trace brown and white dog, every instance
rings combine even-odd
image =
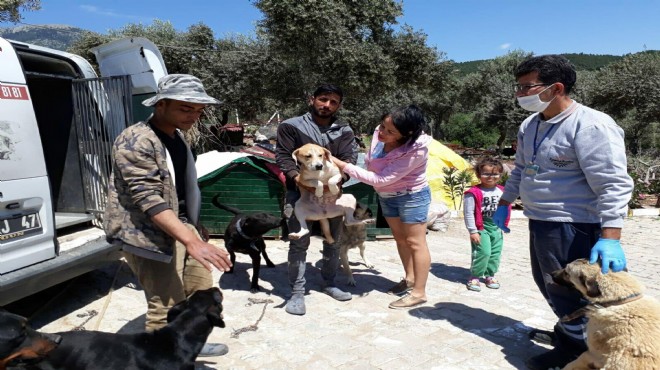
[[[374,219],[356,220],[354,216],[357,202],[355,197],[350,194],[341,194],[339,186],[342,176],[340,170],[330,159],[331,154],[329,150],[315,144],[305,144],[291,154],[300,168],[300,182],[304,185],[315,188],[314,194],[305,190],[301,190],[301,197],[295,202],[294,212],[300,224],[301,229],[297,232],[289,233],[289,239],[298,239],[310,233],[306,221],[319,221],[326,241],[331,244],[335,242],[330,231],[328,219],[340,216],[344,216],[345,225],[365,224],[372,223]],[[328,186],[329,193],[324,193],[324,186]]]
[[[624,271],[602,274],[600,264],[590,264],[586,259],[579,259],[568,264],[565,268],[552,273],[553,280],[560,285],[571,287],[579,291],[589,304],[561,320],[568,321],[584,315],[588,316],[587,329],[587,351],[583,353],[574,361],[566,365],[563,369],[610,369],[643,370],[660,369],[660,303],[653,298],[643,294],[643,286],[631,275]]]

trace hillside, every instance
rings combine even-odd
[[[86,31],[79,28],[63,25],[44,25],[42,26],[21,26],[4,28],[0,28],[0,37],[51,48],[65,51],[79,35]]]
[[[581,53],[567,53],[565,54],[561,54],[570,60],[575,66],[577,70],[595,71],[609,64],[617,61],[623,58],[622,56],[610,55],[587,54]],[[476,72],[480,65],[488,60],[478,60],[474,61],[456,63],[456,66],[462,75],[465,75],[474,72]]]

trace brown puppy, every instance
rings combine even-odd
[[[372,268],[375,266],[365,257],[365,247],[364,243],[367,237],[367,224],[359,224],[348,226],[344,224],[342,226],[342,231],[339,239],[341,264],[348,279],[347,283],[352,286],[356,286],[356,282],[353,277],[348,258],[348,250],[354,248],[359,248],[362,259],[367,268]],[[373,216],[372,211],[358,202],[354,214],[355,220],[362,220],[371,219]]]
[[[587,342],[588,350],[582,354],[574,361],[565,366],[564,369],[609,369],[642,370],[660,369],[660,308],[660,304],[654,298],[643,295],[643,286],[631,275],[624,271],[615,273],[602,274],[600,264],[590,264],[586,259],[579,259],[568,264],[565,268],[552,273],[553,279],[558,284],[575,288],[591,303],[563,319],[568,321],[586,314],[589,319],[587,325]]]

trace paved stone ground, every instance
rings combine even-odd
[[[366,254],[377,267],[369,269],[362,265],[357,251],[349,254],[357,283],[357,287],[347,287],[345,275],[338,273],[338,285],[354,294],[350,302],[338,302],[320,292],[320,239],[314,239],[308,254],[306,316],[288,315],[283,308],[289,290],[286,277],[287,242],[269,241],[267,250],[276,267],[271,269],[262,266],[260,283],[264,291],[253,295],[249,291],[250,261],[248,255],[239,255],[235,274],[214,273],[225,295],[224,314],[227,328],[214,330],[210,340],[227,343],[231,351],[225,356],[198,361],[198,369],[515,369],[524,368],[524,359],[548,349],[527,340],[527,332],[532,328],[550,329],[556,320],[532,280],[528,260],[526,219],[512,219],[511,233],[506,236],[499,278],[503,287],[498,290],[467,291],[464,284],[469,272],[469,251],[468,238],[461,219],[452,219],[447,233],[432,232],[427,236],[433,258],[427,293],[430,302],[420,307],[408,310],[392,310],[386,306],[395,298],[384,292],[401,278],[402,270],[393,240],[380,240],[367,243]],[[48,302],[40,302],[41,308],[34,314],[34,325],[46,332],[69,330],[82,325],[85,329],[115,332],[136,332],[143,327],[145,306],[144,299],[126,265],[118,263],[73,281],[65,291]],[[630,272],[645,282],[650,295],[658,297],[660,280],[660,255],[655,253],[660,234],[660,217],[635,217],[626,221],[623,244],[627,252]],[[255,324],[256,331],[240,331]],[[273,303],[254,303],[250,300],[267,300]],[[90,316],[91,309],[99,313]]]

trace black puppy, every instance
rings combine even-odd
[[[29,327],[27,319],[21,316],[13,314],[0,308],[0,370],[4,370],[8,367],[17,366],[21,366],[39,361],[51,351],[55,349],[61,340],[60,335],[41,333]]]
[[[56,333],[62,337],[60,345],[45,356],[42,361],[32,365],[20,367],[26,369],[59,370],[123,369],[158,370],[163,369],[194,370],[196,358],[214,327],[226,327],[222,317],[222,293],[217,287],[196,292],[185,301],[179,303],[169,310],[167,326],[149,333],[125,334],[118,334],[93,331],[76,331]]]
[[[265,212],[246,214],[235,208],[221,204],[218,200],[218,194],[212,200],[213,204],[217,207],[232,213],[235,215],[226,228],[224,235],[225,246],[231,256],[232,268],[226,273],[233,273],[233,268],[236,258],[235,252],[247,254],[252,258],[253,273],[250,290],[253,293],[258,292],[260,288],[258,284],[260,269],[261,256],[262,254],[268,267],[273,267],[275,266],[268,256],[265,250],[266,246],[263,236],[266,232],[279,227],[284,223],[283,219]]]

